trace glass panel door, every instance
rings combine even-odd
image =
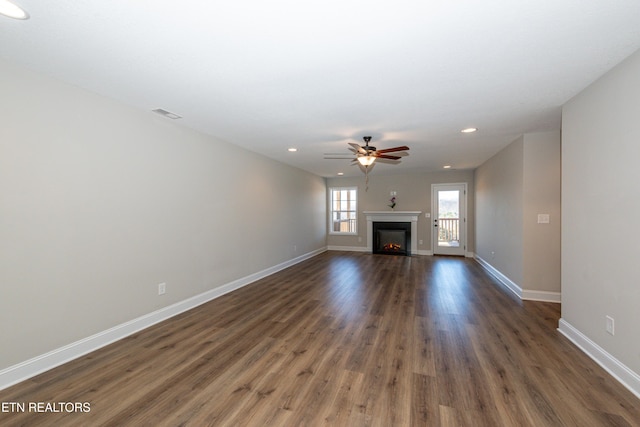
[[[433,249],[434,254],[448,255],[457,255],[464,256],[466,247],[465,237],[466,221],[465,215],[466,184],[435,184],[432,186],[433,216]]]

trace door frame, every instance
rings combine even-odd
[[[431,184],[431,229],[431,245],[433,255],[445,255],[466,256],[467,252],[467,222],[468,200],[468,186],[466,182],[459,182],[457,183],[447,183]],[[446,187],[457,187],[462,189],[463,193],[461,196],[460,229],[461,231],[460,248],[442,247],[438,246],[438,236],[436,223],[438,212],[437,191],[451,189]]]

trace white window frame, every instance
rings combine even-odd
[[[357,187],[333,187],[329,189],[329,222],[328,226],[329,230],[329,234],[334,235],[358,235],[358,213],[357,209],[358,189]],[[354,212],[353,219],[354,223],[353,227],[353,231],[334,231],[333,223],[334,213],[336,211],[334,208],[334,191],[355,191],[354,210],[339,210],[336,212]]]

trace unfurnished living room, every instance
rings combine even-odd
[[[640,1],[395,1],[225,2],[0,0],[0,426],[640,426],[640,283],[633,255],[639,252],[640,160]]]

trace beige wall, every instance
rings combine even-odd
[[[518,286],[522,291],[522,298],[557,300],[560,290],[560,131],[524,134],[478,168],[475,173],[476,219],[476,254]],[[549,224],[538,224],[538,214],[549,214]]]
[[[326,189],[324,179],[293,168],[185,128],[152,112],[138,110],[0,61],[0,118],[0,316],[0,370],[174,303],[326,246]],[[167,294],[157,296],[157,284],[167,282]]]
[[[476,226],[476,255],[486,261],[512,281],[522,287],[523,275],[523,259],[522,255],[523,237],[523,175],[524,137],[520,137],[475,170]]]
[[[561,249],[560,245],[561,229],[561,156],[560,131],[524,134],[523,173],[523,289],[553,292],[561,292]],[[549,214],[549,224],[538,223],[538,214]]]
[[[566,104],[563,109],[562,167],[563,171],[562,199],[563,209],[562,234],[562,318],[600,347],[635,372],[637,383],[640,387],[640,341],[638,330],[640,323],[640,283],[638,266],[635,257],[640,251],[640,184],[640,170],[638,163],[640,156],[640,129],[637,124],[640,113],[640,50],[602,77]],[[609,335],[605,330],[605,315],[615,318],[615,336]]]
[[[328,235],[327,242],[330,247],[346,247],[366,249],[366,219],[362,211],[382,211],[391,210],[388,206],[391,191],[396,191],[397,205],[395,211],[422,211],[418,221],[418,237],[423,243],[418,245],[418,252],[432,252],[431,237],[432,227],[431,220],[425,218],[424,213],[431,212],[431,185],[445,183],[467,183],[468,190],[467,223],[467,252],[473,252],[475,247],[474,238],[475,231],[473,220],[474,215],[473,178],[473,170],[455,170],[438,172],[380,175],[373,170],[369,176],[368,191],[365,191],[365,179],[364,175],[356,177],[339,177],[327,179],[327,188],[336,187],[358,187],[358,214],[359,227],[357,236],[344,236]]]

